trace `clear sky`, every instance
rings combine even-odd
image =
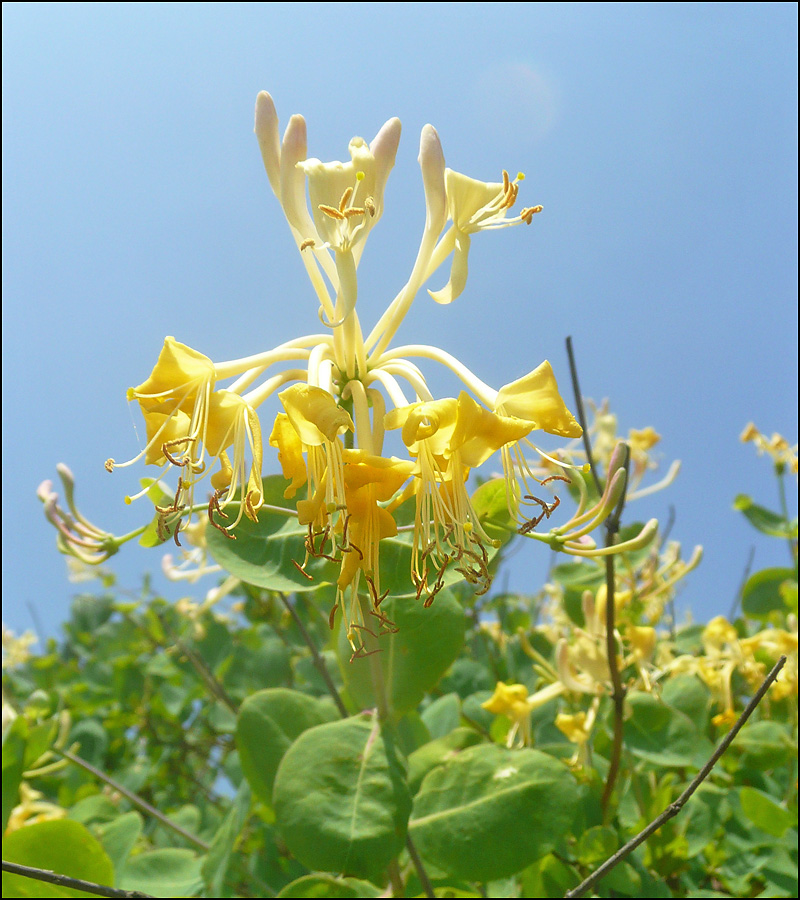
[[[675,486],[627,512],[628,521],[677,512],[671,538],[705,547],[705,559],[678,601],[701,619],[728,611],[753,544],[756,566],[788,564],[787,549],[774,540],[757,540],[730,502],[741,491],[776,507],[771,465],[737,440],[748,420],[797,441],[797,6],[793,3],[632,4],[336,3],[3,4],[3,618],[14,629],[32,628],[31,605],[48,634],[54,634],[75,591],[34,492],[62,460],[77,475],[79,504],[90,519],[120,534],[138,525],[145,509],[123,505],[145,468],[105,473],[104,459],[134,456],[144,428],[124,392],[149,374],[167,333],[220,361],[255,353],[318,327],[317,305],[264,172],[252,126],[256,93],[270,90],[283,123],[300,111],[308,121],[310,156],[344,159],[353,134],[370,140],[388,117],[400,116],[404,132],[381,219],[361,265],[360,315],[368,328],[409,275],[425,216],[417,159],[420,128],[429,121],[439,130],[448,166],[493,181],[503,169],[526,172],[520,201],[545,206],[532,225],[474,237],[467,291],[451,306],[439,307],[422,292],[401,330],[399,341],[434,343],[461,358],[485,381],[499,388],[550,358],[571,406],[564,338],[573,335],[585,396],[610,399],[623,430],[651,425],[661,434],[664,465],[681,458],[683,470]],[[122,585],[136,591],[143,571],[152,570],[156,590],[181,595],[160,573],[160,552],[130,544],[112,562]],[[528,541],[507,567],[511,589],[537,590],[549,560],[540,546]],[[456,388],[432,366],[425,371],[442,394]],[[265,471],[278,470],[268,453]]]

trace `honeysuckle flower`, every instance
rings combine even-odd
[[[430,601],[441,586],[445,569],[452,560],[460,562],[466,577],[481,588],[487,587],[486,548],[492,545],[472,507],[465,485],[469,470],[479,466],[502,446],[525,436],[534,427],[531,423],[493,413],[477,404],[466,392],[461,392],[458,399],[451,398],[398,408],[387,414],[383,422],[388,430],[400,428],[402,439],[412,456],[417,459],[416,478],[416,508],[412,576],[419,589]],[[436,573],[435,582],[430,582],[429,571],[432,567]]]
[[[94,525],[80,513],[75,502],[74,494],[75,482],[71,470],[61,462],[56,468],[61,479],[69,512],[61,508],[58,503],[59,498],[50,480],[42,481],[37,490],[37,495],[44,505],[45,518],[57,529],[57,547],[59,551],[90,565],[99,565],[117,552],[124,539],[118,538]]]
[[[565,689],[564,685],[557,683],[551,684],[530,695],[526,686],[518,683],[508,685],[498,681],[492,697],[481,704],[484,709],[496,715],[502,715],[511,720],[512,726],[505,741],[508,747],[513,747],[517,742],[519,746],[532,746],[530,715],[532,711],[561,695]]]
[[[31,658],[30,647],[38,641],[37,636],[30,631],[26,631],[21,635],[17,635],[2,622],[2,669],[11,668],[25,663]]]
[[[507,172],[503,170],[503,181],[496,183],[479,181],[447,168],[444,173],[448,215],[454,224],[442,242],[442,249],[454,249],[450,278],[446,286],[438,291],[429,291],[430,296],[439,304],[449,304],[463,292],[468,274],[468,256],[472,234],[482,230],[506,227],[524,222],[529,225],[534,214],[541,211],[541,206],[523,208],[518,216],[506,219],[507,212],[516,203],[519,182],[525,178],[521,172],[512,182]]]
[[[543,505],[547,519],[555,508],[534,496],[539,483],[520,449],[534,429],[573,439],[582,431],[562,400],[549,362],[496,391],[445,350],[425,344],[389,347],[418,292],[452,256],[448,285],[432,295],[439,303],[449,303],[464,290],[472,234],[529,222],[542,207],[528,207],[513,215],[522,175],[489,184],[447,169],[439,136],[431,124],[422,128],[418,157],[424,187],[425,221],[412,271],[364,339],[358,312],[358,267],[369,235],[383,215],[387,180],[394,165],[401,129],[399,119],[389,119],[370,143],[356,136],[349,143],[349,161],[326,162],[310,155],[304,117],[292,115],[281,138],[275,104],[264,91],[256,101],[255,129],[270,187],[280,203],[317,300],[324,333],[305,335],[244,358],[219,362],[168,336],[148,379],[127,392],[145,417],[146,443],[137,457],[125,463],[106,462],[109,471],[140,460],[161,470],[131,501],[148,494],[157,504],[157,519],[142,543],[154,543],[190,530],[197,513],[206,508],[207,522],[233,539],[244,516],[256,523],[264,502],[262,475],[263,453],[259,408],[272,397],[281,401],[269,438],[287,482],[283,496],[288,506],[270,507],[307,528],[304,558],[293,560],[304,573],[310,557],[322,557],[339,565],[336,599],[355,655],[363,650],[358,631],[368,627],[363,609],[376,614],[387,589],[380,576],[381,542],[398,535],[394,512],[413,493],[416,503],[410,578],[420,600],[429,605],[452,567],[481,593],[490,586],[489,554],[494,547],[473,508],[467,486],[469,475],[498,451],[502,451],[510,508],[529,537],[538,523],[521,511],[527,502]],[[586,501],[565,527],[534,536],[574,555],[600,555],[639,548],[656,533],[652,522],[634,541],[598,550],[588,534],[608,516],[626,488],[627,471],[609,471],[606,491],[592,506]],[[76,514],[59,511],[48,487],[41,498],[66,550],[96,563],[148,526],[121,538],[104,535]],[[420,361],[446,366],[464,385],[457,398],[435,399]],[[166,563],[173,578],[208,569],[202,548],[194,547],[181,563]],[[390,458],[383,450],[385,429],[399,429],[409,459]],[[208,477],[209,500],[195,502],[196,490]],[[173,494],[160,480],[171,472],[178,479]]]
[[[759,455],[765,453],[771,457],[776,468],[782,472],[786,468],[797,476],[798,470],[797,444],[790,446],[787,440],[776,432],[769,439],[757,429],[753,422],[749,422],[739,438],[743,443],[752,442],[756,447]]]

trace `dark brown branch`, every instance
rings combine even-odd
[[[608,816],[611,797],[619,770],[623,744],[623,724],[624,702],[626,691],[622,683],[618,664],[615,631],[615,554],[610,554],[605,559],[606,575],[606,652],[612,687],[612,698],[614,706],[614,732],[610,764],[601,801],[604,819]],[[606,534],[605,547],[611,547],[615,542],[626,497],[627,483],[614,510],[605,522]],[[630,447],[625,443],[625,455],[623,466],[627,474],[630,458]]]
[[[204,851],[210,850],[210,845],[181,827],[143,799],[129,790],[105,773],[81,758],[68,751],[59,750],[53,746],[53,751],[101,780],[125,797],[135,806],[145,813],[155,818],[164,825]]]
[[[598,495],[602,496],[603,492],[593,459],[590,440],[588,434],[588,428],[579,384],[576,364],[572,346],[572,339],[569,335],[566,339],[566,345],[578,420],[583,430],[583,441],[587,459]]]
[[[26,866],[2,860],[2,870],[11,873],[48,883],[72,889],[82,890],[102,897],[115,898],[148,898],[154,896],[138,891],[129,891],[110,887],[56,873],[49,870]]]
[[[633,838],[575,888],[565,894],[565,899],[583,896],[588,891],[607,873],[670,819],[677,815],[695,791],[708,776],[719,759],[726,751],[758,705],[786,662],[786,656],[781,656],[730,731],[720,743],[708,761],[683,793],[643,830]]]

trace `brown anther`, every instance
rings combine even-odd
[[[372,595],[373,605],[376,610],[387,596],[389,593],[389,588],[381,595],[379,595],[376,587],[374,581],[371,576],[365,573],[365,577]]]
[[[208,518],[211,525],[219,530],[228,538],[232,540],[236,540],[236,536],[223,526],[214,520],[213,512],[216,512],[222,519],[227,519],[228,515],[222,510],[219,504],[220,498],[227,492],[228,488],[223,488],[215,491],[209,498],[208,513]]]
[[[399,633],[399,629],[397,625],[386,617],[385,613],[373,610],[369,613],[377,618],[383,630],[379,632],[378,638],[379,637],[385,634],[394,634]]]
[[[112,458],[110,458],[105,461],[104,466],[105,470],[110,473],[114,471],[113,470],[115,465],[115,460]]]
[[[536,528],[544,518],[548,518],[560,504],[560,498],[555,496],[553,502],[549,505],[544,501],[531,495],[524,495],[524,499],[527,499],[537,503],[541,506],[543,511],[539,516],[531,518],[522,524],[518,530],[518,534],[527,534]]]
[[[561,475],[552,475],[539,482],[541,485],[545,485],[549,483],[554,480],[560,480],[568,484],[571,483],[569,478],[565,476]]]
[[[348,220],[355,217],[364,217],[366,210],[361,207],[350,207],[344,211],[344,217]]]
[[[364,647],[362,646],[351,655],[350,662],[351,663],[356,659],[362,659],[374,654],[381,652],[380,648],[375,649],[371,651],[366,651]]]
[[[297,561],[293,559],[292,563],[303,576],[308,580],[313,581],[313,576],[307,573],[304,569]]]
[[[333,606],[329,614],[328,620],[329,624],[330,630],[333,630],[334,626],[335,615],[338,608],[338,602],[333,604]]]
[[[376,205],[372,196],[368,196],[364,202],[364,206],[370,217],[374,218],[377,212]]]
[[[345,217],[339,210],[334,207],[329,206],[321,203],[318,207],[320,211],[332,218],[340,221],[345,219]]]
[[[510,178],[507,170],[502,170],[503,184],[503,193],[507,194],[509,189],[510,183]]]
[[[301,252],[309,248],[313,248],[315,245],[315,240],[310,238],[305,240],[301,243],[299,248]]]

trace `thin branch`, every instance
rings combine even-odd
[[[281,599],[301,634],[312,655],[312,661],[322,677],[331,696],[342,718],[348,718],[348,712],[329,673],[324,659],[319,653],[311,637],[293,605],[284,593],[278,593]]]
[[[176,647],[189,661],[214,699],[218,700],[230,710],[234,716],[238,715],[239,710],[237,705],[229,696],[222,685],[209,669],[204,660],[184,643],[172,630],[161,613],[156,610],[156,615],[164,630],[170,637]]]
[[[99,779],[127,798],[131,803],[145,813],[155,818],[164,825],[204,851],[208,851],[211,847],[206,842],[185,830],[139,796],[129,790],[105,773],[81,758],[68,751],[60,750],[54,747],[51,749],[56,753],[72,762]]]
[[[435,898],[435,892],[423,864],[410,835],[407,832],[406,841],[406,846],[411,860],[415,868],[426,898]]]
[[[566,346],[578,419],[583,431],[583,442],[587,458],[598,496],[602,496],[603,492],[593,459],[586,418],[579,384],[576,364],[572,346],[572,339],[569,335],[566,339]]]
[[[683,793],[643,830],[632,839],[575,888],[567,892],[563,897],[568,898],[580,897],[592,888],[599,880],[671,818],[677,815],[695,791],[708,776],[719,759],[726,751],[758,705],[786,662],[786,656],[781,656],[730,731],[723,739],[707,762]]]
[[[728,614],[729,621],[733,621],[736,615],[737,608],[741,600],[744,587],[750,575],[756,551],[755,545],[751,545],[750,550],[740,583]]]
[[[148,898],[154,896],[143,892],[118,889],[56,873],[49,870],[26,866],[2,860],[2,870],[40,881],[72,889],[82,890],[102,897],[115,898]]]
[[[622,683],[617,658],[617,651],[615,633],[615,554],[610,554],[605,558],[606,574],[606,652],[612,687],[612,696],[614,707],[614,734],[609,769],[601,801],[604,819],[608,816],[610,801],[618,773],[621,759],[623,742],[623,724],[624,702],[626,691]],[[614,545],[620,525],[620,520],[626,497],[627,482],[616,507],[605,523],[606,531],[605,547],[610,547]],[[622,466],[627,474],[630,460],[630,447],[625,443],[625,458]]]

